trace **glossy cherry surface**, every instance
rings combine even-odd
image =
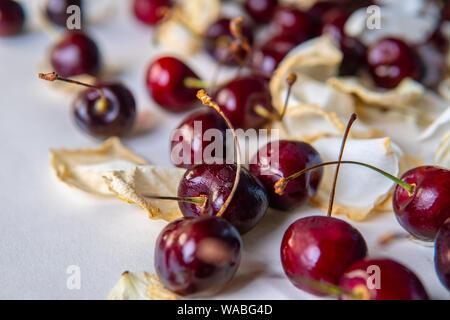
[[[400,186],[396,186],[393,197],[393,207],[398,221],[403,228],[419,239],[426,241],[434,241],[438,231],[447,218],[450,218],[450,171],[446,169],[432,166],[425,166],[412,169],[405,173],[401,178],[405,183],[416,185],[414,194],[411,197],[406,190]]]
[[[226,123],[217,113],[210,109],[202,109],[191,114],[178,125],[172,135],[171,142],[171,161],[176,166],[188,169],[192,167],[196,164],[203,163],[206,161],[218,158],[224,159],[226,156],[226,131],[228,128]],[[211,154],[211,158],[204,158],[209,155],[207,148],[211,143],[217,143],[221,145],[220,151],[214,150]],[[209,141],[208,134],[211,134],[212,141]],[[183,154],[185,151],[189,151],[188,155]],[[219,152],[217,155],[215,151]]]
[[[369,300],[428,300],[428,295],[423,285],[417,276],[411,270],[397,262],[389,259],[364,259],[353,264],[347,269],[340,279],[339,284],[341,288],[359,295],[362,299]],[[352,298],[344,296],[340,298],[346,300]]]
[[[179,202],[179,206],[182,212],[185,217],[201,216],[206,215],[213,216],[217,214],[229,196],[233,187],[236,174],[236,165],[226,164],[222,165],[218,164],[200,164],[188,170],[180,183],[178,191],[178,197],[198,197],[203,195],[207,196],[208,200],[205,208],[201,208],[197,205],[184,202]],[[245,233],[251,229],[260,221],[267,211],[268,205],[268,200],[266,192],[260,181],[243,168],[241,171],[239,184],[232,200],[222,217],[230,222],[238,229],[241,234]]]
[[[450,219],[447,219],[445,223],[442,225],[440,230],[436,238],[435,249],[435,257],[434,255],[435,268],[439,278],[444,286],[450,291]]]
[[[18,2],[11,0],[0,0],[0,37],[7,36],[12,36],[20,33],[23,29],[25,21],[25,15],[24,11],[22,7]]]
[[[172,112],[183,112],[192,109],[198,103],[198,99],[196,97],[197,89],[190,88],[186,87],[185,82],[186,78],[199,78],[187,65],[180,60],[174,57],[166,56],[155,60],[149,65],[146,76],[146,82],[149,93],[156,103],[165,109]]]
[[[204,34],[204,46],[209,55],[217,61],[230,66],[238,65],[247,59],[248,52],[243,50],[233,53],[230,48],[231,44],[234,39],[230,30],[230,25],[231,19],[227,18],[221,18],[210,25]],[[253,27],[248,23],[244,22],[242,26],[242,34],[247,40],[250,45],[252,44],[254,39],[253,32]]]
[[[67,9],[71,6],[76,6],[83,10],[83,4],[82,0],[46,0],[45,12],[48,19],[54,24],[61,27],[67,27],[67,21],[69,17],[70,17],[72,13],[67,13]]]
[[[172,6],[172,0],[134,0],[133,7],[133,11],[137,19],[143,23],[152,26],[156,25],[164,17],[166,10]]]
[[[99,104],[102,96],[98,90],[94,89],[89,89],[80,93],[73,105],[73,111],[76,124],[80,128],[85,132],[97,138],[106,138],[114,136],[123,136],[130,132],[133,126],[136,115],[136,107],[134,98],[131,92],[123,85],[119,83],[100,83],[98,86],[103,92],[107,100],[106,109],[99,108]]]
[[[242,246],[242,240],[237,230],[228,222],[224,219],[216,217],[206,216],[208,217],[185,218],[175,221],[166,226],[159,236],[156,243],[154,260],[156,273],[166,288],[180,295],[193,297],[213,295],[232,279],[240,264]]]
[[[255,22],[260,23],[266,23],[270,22],[275,10],[278,5],[278,0],[246,0],[244,4],[245,9],[248,14],[252,17]]]
[[[102,60],[100,52],[95,42],[85,34],[81,32],[68,32],[64,38],[53,46],[50,53],[50,61],[53,68],[57,73],[64,77],[70,77],[85,74],[96,75],[100,72]]]
[[[319,216],[312,216],[296,220],[287,230],[284,235],[281,246],[281,259],[284,270],[290,281],[298,288],[316,295],[323,296],[323,293],[307,283],[308,279],[333,284],[337,284],[341,276],[348,267],[353,263],[365,257],[367,253],[367,247],[364,239],[360,233],[349,224],[342,220],[331,217]]]
[[[368,49],[367,54],[367,64],[374,80],[377,85],[384,88],[395,88],[404,78],[411,78],[415,80],[420,80],[422,73],[422,64],[419,58],[413,49],[400,39],[390,38],[386,38],[377,42]]]
[[[417,47],[416,51],[419,57],[422,62],[423,70],[423,74],[421,78],[421,83],[428,87],[428,88],[436,90],[443,79],[445,75],[446,66],[446,62],[445,56],[438,47],[438,46],[431,43],[427,43]]]
[[[285,188],[283,195],[279,195],[274,192],[274,184],[282,178],[286,178],[295,173],[304,169],[322,162],[320,155],[312,146],[304,142],[281,140],[282,141],[272,142],[261,148],[251,161],[249,169],[252,174],[259,178],[266,188],[269,198],[269,203],[270,207],[282,210],[289,210],[304,203],[310,197],[314,196],[320,183],[323,172],[322,168],[311,171],[291,181]]]
[[[267,80],[260,77],[252,76],[246,76],[234,80],[222,87],[216,92],[214,100],[218,103],[221,109],[231,122],[235,128],[249,129],[250,128],[257,128],[268,122],[268,119],[255,113],[255,109],[258,105],[271,112],[273,111]]]
[[[293,7],[279,7],[275,12],[271,23],[271,27],[274,33],[292,36],[300,42],[302,42],[310,38],[314,35],[315,30],[315,26],[314,22],[308,14]]]

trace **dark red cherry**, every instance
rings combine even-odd
[[[18,34],[22,31],[24,26],[25,20],[25,15],[24,11],[22,7],[18,2],[11,0],[0,0],[0,37],[6,36],[10,36]]]
[[[278,6],[278,0],[246,0],[244,4],[247,13],[252,17],[255,22],[260,23],[266,23],[270,22],[276,7]]]
[[[95,42],[85,34],[81,32],[68,32],[64,38],[53,46],[50,53],[50,61],[53,68],[57,73],[64,77],[69,77],[83,74],[96,75],[100,72],[101,66],[101,54]]]
[[[157,24],[161,21],[165,14],[166,10],[172,6],[172,0],[134,0],[133,9],[135,15],[138,20],[148,25],[153,26]]]
[[[420,80],[422,73],[422,64],[413,49],[400,39],[390,38],[386,38],[377,42],[368,49],[367,54],[367,64],[374,80],[377,85],[384,88],[394,88],[404,79],[409,77],[415,80]]]
[[[274,37],[270,39],[264,44],[253,52],[252,66],[254,72],[263,76],[270,78],[275,70],[279,64],[283,59],[289,52],[291,50],[299,44],[299,42],[291,37],[282,35]]]
[[[434,255],[435,268],[439,278],[444,286],[450,291],[450,219],[447,219],[445,223],[442,225],[440,230],[436,238],[435,249],[435,257]]]
[[[226,164],[214,164],[210,165],[206,164],[200,164],[188,170],[180,183],[178,191],[178,197],[194,197],[207,196],[208,200],[205,208],[200,208],[198,205],[184,202],[179,202],[179,206],[182,212],[185,217],[191,217],[208,215],[209,216],[215,216],[228,198],[232,190],[234,184],[236,173],[236,165]],[[249,173],[246,169],[242,168],[240,175],[240,180],[235,194],[228,207],[221,216],[235,226],[242,235],[251,229],[260,221],[267,211],[268,205],[268,200],[266,192],[259,180]]]
[[[191,114],[179,124],[172,134],[171,141],[171,160],[174,165],[187,169],[192,168],[195,164],[206,163],[206,161],[218,158],[224,159],[226,156],[226,131],[228,128],[226,123],[217,113],[210,109],[202,109]],[[210,153],[207,148],[211,145],[213,147],[212,143],[220,144],[221,148]],[[204,158],[210,154],[212,158]]]
[[[213,295],[222,289],[232,278],[236,272],[240,263],[242,247],[242,240],[237,230],[226,220],[218,217],[204,216],[206,217],[186,218],[180,219],[171,223],[165,227],[159,236],[156,243],[154,260],[156,273],[166,288],[180,295],[193,297]]]
[[[196,105],[198,101],[196,97],[197,89],[189,88],[185,85],[185,80],[188,78],[192,78],[199,79],[199,77],[185,64],[177,58],[166,56],[153,61],[148,68],[146,76],[146,82],[149,93],[156,103],[165,109],[172,112],[183,112],[192,109]]]
[[[437,45],[433,45],[433,41],[419,46],[415,49],[418,55],[423,64],[423,74],[420,82],[430,89],[437,89],[445,75],[446,65],[446,61],[445,56]]]
[[[297,172],[322,162],[320,155],[312,146],[304,142],[282,140],[275,143],[271,142],[261,148],[255,156],[251,159],[249,170],[255,176],[264,184],[268,194],[270,207],[282,210],[289,210],[304,203],[307,198],[314,196],[321,181],[323,170],[319,169],[309,172],[291,181],[285,188],[283,195],[279,195],[274,192],[274,184],[282,178],[286,178]]]
[[[366,256],[367,252],[367,247],[364,239],[360,233],[349,224],[342,220],[331,217],[319,216],[313,216],[296,220],[287,230],[284,235],[281,246],[281,259],[284,270],[290,281],[298,288],[316,295],[322,296],[325,294],[307,283],[308,279],[336,285],[344,272],[350,265]]]
[[[358,295],[365,300],[429,300],[428,295],[423,285],[417,276],[410,270],[401,264],[389,259],[364,259],[353,264],[346,269],[339,282],[341,288]],[[340,298],[346,300],[351,298],[347,296],[343,296]]]
[[[98,88],[102,90],[106,98],[106,105],[102,101],[102,95],[100,91],[95,89],[88,89],[80,93],[73,105],[73,111],[76,124],[85,132],[93,136],[101,139],[116,136],[123,136],[130,132],[133,126],[136,115],[136,107],[134,98],[131,92],[123,85],[119,83],[99,83]]]
[[[393,197],[393,207],[398,221],[403,228],[419,239],[426,241],[434,241],[439,230],[442,225],[450,216],[450,170],[442,168],[430,166],[423,166],[407,171],[400,179],[410,185],[415,184],[415,190],[412,196],[402,187],[396,186]]]
[[[83,11],[82,0],[48,0],[46,3],[45,12],[49,20],[54,24],[58,26],[66,28],[67,26],[67,21],[71,14],[66,11],[71,6],[78,6]]]
[[[292,36],[300,42],[310,38],[314,35],[315,27],[314,22],[308,14],[297,9],[292,7],[279,7],[275,12],[271,24],[271,28],[275,34],[280,34]]]
[[[268,119],[259,115],[254,111],[257,106],[263,107],[271,113],[273,109],[271,102],[271,97],[268,88],[267,80],[260,77],[252,76],[236,78],[218,90],[215,95],[215,100],[219,105],[221,109],[231,122],[235,128],[241,128],[245,130],[251,128],[258,128],[268,122]]]
[[[236,53],[231,53],[230,48],[231,44],[234,39],[230,30],[230,25],[231,19],[227,18],[221,18],[209,26],[204,35],[204,46],[206,51],[218,62],[231,66],[238,65],[247,58],[248,52],[241,50]],[[242,26],[242,33],[250,45],[252,44],[254,39],[253,32],[253,27],[245,21]]]

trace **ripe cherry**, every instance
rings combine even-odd
[[[423,285],[419,279],[414,273],[404,266],[390,259],[364,259],[353,264],[347,268],[339,281],[339,286],[343,289],[359,295],[361,299],[368,300],[429,300],[428,295]],[[346,300],[352,298],[345,295],[340,298]],[[372,275],[374,280],[369,279]]]
[[[58,26],[66,28],[67,24],[67,21],[71,14],[66,11],[71,6],[76,6],[83,10],[83,4],[82,0],[46,0],[45,12],[48,19],[54,24]]]
[[[315,170],[299,177],[294,180],[287,186],[283,195],[275,194],[274,185],[280,178],[285,178],[299,171],[322,162],[320,155],[312,146],[304,142],[282,140],[275,143],[271,142],[259,150],[250,163],[250,172],[262,181],[267,191],[269,198],[269,203],[272,208],[283,210],[289,210],[304,203],[306,199],[315,195],[323,174],[322,169]]]
[[[437,89],[445,75],[446,65],[446,60],[444,55],[439,47],[431,42],[416,47],[416,51],[420,59],[423,63],[423,75],[421,79],[421,83],[427,87],[431,89]]]
[[[133,9],[135,15],[137,19],[147,25],[154,26],[159,23],[164,16],[168,8],[172,6],[172,0],[134,0]]]
[[[211,156],[214,158],[224,158],[226,155],[226,136],[227,124],[222,118],[213,111],[208,109],[202,109],[193,113],[181,122],[172,134],[171,143],[171,157],[172,163],[179,167],[190,169],[196,164],[203,163],[208,160],[204,158],[206,148],[213,142],[218,142],[214,139],[221,139],[220,142],[223,147],[221,150],[222,154],[216,154],[214,150]],[[212,142],[207,139],[207,133],[209,129],[218,130],[213,133],[219,133],[220,136],[212,138]],[[190,152],[187,156],[183,153],[186,151]]]
[[[237,230],[226,220],[218,217],[205,216],[194,218],[184,218],[173,222],[166,226],[157,239],[155,250],[155,270],[162,283],[170,290],[180,295],[194,297],[212,295],[222,289],[232,278],[236,272],[240,263],[242,247],[242,240]]]
[[[154,61],[149,65],[146,76],[146,82],[148,91],[155,102],[165,109],[172,112],[183,112],[192,109],[198,101],[196,97],[197,89],[189,88],[186,84],[186,79],[199,79],[199,77],[185,64],[177,58],[166,56],[167,57],[162,57]]]
[[[248,53],[243,50],[240,50],[236,52],[232,52],[230,49],[232,42],[234,39],[233,35],[230,29],[230,24],[232,20],[228,18],[221,18],[210,25],[204,34],[204,46],[209,55],[222,64],[231,66],[243,64],[241,63],[246,60]],[[253,42],[254,37],[253,34],[253,26],[247,23],[242,23],[242,35],[247,41],[250,46]]]
[[[77,31],[78,32],[68,32],[64,38],[53,46],[50,53],[50,61],[53,68],[57,73],[64,77],[68,77],[86,74],[95,76],[100,72],[101,66],[101,54],[95,42],[85,34]]]
[[[136,106],[134,98],[131,92],[123,85],[119,83],[99,83],[95,86],[60,77],[54,73],[48,74],[40,74],[39,77],[44,80],[53,81],[57,80],[84,86],[89,87],[87,90],[81,92],[73,104],[73,112],[75,121],[79,128],[85,132],[95,137],[102,139],[114,136],[123,136],[130,132],[133,126],[136,115]]]
[[[288,35],[293,37],[300,42],[310,38],[314,35],[315,27],[314,22],[308,14],[297,9],[292,7],[279,7],[275,12],[271,24],[271,28],[275,34],[279,34]]]
[[[252,17],[255,22],[260,23],[268,23],[271,19],[275,10],[278,5],[278,0],[246,0],[244,4],[247,13]]]
[[[434,255],[435,268],[439,278],[444,286],[450,291],[450,219],[447,219],[445,223],[442,225],[440,230],[436,238],[435,249],[435,257]]]
[[[266,80],[260,77],[254,76],[247,76],[235,79],[219,89],[215,95],[215,99],[224,113],[230,120],[234,127],[241,128],[245,130],[251,128],[257,128],[268,122],[268,119],[256,113],[255,110],[258,106],[266,109],[270,113],[274,111],[271,103],[271,99]]]
[[[20,33],[23,29],[25,21],[25,15],[24,11],[22,7],[18,2],[11,0],[2,0],[0,3],[0,37],[7,36],[12,36]]]
[[[406,230],[419,239],[426,241],[434,241],[439,230],[442,225],[450,216],[450,170],[442,168],[430,166],[425,166],[412,169],[402,176],[401,180],[413,187],[412,193],[400,186],[396,186],[393,197],[393,207],[398,221]]]
[[[404,79],[409,77],[415,80],[420,80],[422,73],[422,64],[419,58],[412,48],[400,39],[390,38],[386,38],[377,42],[370,47],[367,52],[367,63],[375,83],[379,86],[385,88],[394,88]]]

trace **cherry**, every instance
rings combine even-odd
[[[74,32],[68,32],[64,38],[53,46],[50,53],[50,61],[53,68],[57,73],[64,77],[68,77],[86,74],[95,76],[100,72],[101,66],[101,57],[100,52],[95,42],[84,33],[78,31]]]
[[[321,169],[313,171],[294,180],[287,186],[283,195],[276,194],[273,185],[281,178],[285,178],[296,172],[311,166],[322,162],[320,155],[312,146],[304,142],[282,140],[275,143],[271,142],[259,150],[250,163],[250,172],[262,181],[268,193],[270,207],[282,210],[289,210],[304,203],[307,198],[314,196],[321,180],[323,172]]]
[[[235,79],[219,89],[215,94],[215,98],[221,109],[230,120],[234,127],[241,128],[245,130],[251,128],[257,128],[268,122],[268,119],[256,113],[254,109],[258,106],[272,112],[273,108],[271,103],[271,99],[266,80],[260,77],[254,76],[247,76]]]
[[[278,5],[278,0],[246,0],[244,4],[247,13],[258,23],[269,23],[272,18],[275,9]]]
[[[62,27],[66,28],[68,18],[70,17],[70,13],[67,13],[67,8],[71,6],[78,6],[82,11],[83,7],[82,4],[84,3],[80,0],[48,0],[46,3],[45,12],[49,20],[56,25]]]
[[[135,15],[137,19],[145,24],[152,26],[157,25],[161,21],[165,14],[166,10],[172,6],[172,0],[134,0],[133,9]]]
[[[79,128],[85,132],[93,136],[101,139],[115,136],[123,136],[130,132],[133,126],[136,115],[136,107],[134,98],[131,92],[123,85],[119,83],[100,83],[95,86],[64,78],[54,73],[40,74],[39,77],[44,80],[53,81],[57,80],[88,87],[89,89],[82,91],[73,103],[73,112],[75,121]]]
[[[404,266],[390,259],[366,259],[354,263],[346,269],[344,274],[340,277],[339,285],[341,288],[359,295],[361,299],[370,300],[427,300],[429,299],[422,283],[414,273]],[[340,298],[346,300],[352,298],[345,295]],[[376,277],[376,272],[379,272],[379,278]],[[368,279],[372,276],[375,280]],[[376,282],[378,278],[379,283]]]
[[[221,151],[223,152],[222,156],[215,153],[211,155],[214,157],[224,158],[226,150],[226,135],[227,125],[225,121],[212,110],[203,109],[193,113],[190,115],[180,123],[174,133],[181,136],[175,137],[173,134],[171,141],[171,160],[176,166],[188,169],[193,167],[196,164],[205,162],[204,155],[205,150],[212,142],[205,140],[205,132],[211,129],[214,129],[219,131],[221,135],[221,145],[224,147]],[[184,154],[179,154],[179,148],[181,147],[182,153],[187,149],[190,153],[185,162]],[[180,164],[179,159],[184,159]]]
[[[446,68],[445,55],[442,53],[441,48],[438,47],[439,44],[434,45],[432,41],[421,45],[416,48],[416,51],[420,59],[423,63],[423,75],[420,82],[430,89],[437,89],[441,81],[444,77]]]
[[[6,36],[10,36],[18,34],[22,31],[24,26],[25,20],[25,15],[24,11],[22,7],[18,2],[10,0],[0,0],[0,37]]]
[[[292,7],[279,7],[275,12],[271,24],[271,28],[275,34],[281,34],[288,35],[293,37],[300,42],[310,38],[314,35],[315,26],[314,22],[308,14],[297,9]]]
[[[344,271],[353,263],[365,257],[367,253],[367,247],[364,239],[360,233],[349,224],[343,221],[332,217],[313,216],[300,219],[293,223],[287,230],[284,235],[281,246],[281,259],[283,268],[290,281],[297,287],[310,293],[321,296],[325,295],[325,293],[308,284],[304,279],[310,279],[331,284],[337,284]]]
[[[375,83],[379,86],[385,88],[394,88],[404,79],[409,77],[415,80],[420,80],[422,73],[422,64],[419,58],[412,48],[400,39],[390,38],[382,39],[371,46],[367,52],[367,63]]]
[[[436,271],[443,285],[450,291],[450,219],[447,219],[445,223],[442,225],[440,230],[436,238],[435,249],[435,255],[434,259]]]
[[[172,112],[183,112],[191,109],[196,105],[197,101],[196,95],[197,90],[193,88],[189,88],[186,84],[186,79],[200,79],[188,66],[178,59],[170,56],[165,56],[153,61],[148,68],[146,76],[146,80],[148,91],[155,102],[165,109]]]
[[[413,186],[413,190],[412,194],[400,186],[396,186],[393,197],[393,207],[398,221],[406,230],[419,239],[427,241],[434,241],[438,231],[447,218],[450,218],[450,171],[446,169],[432,166],[424,166],[410,170],[403,175],[401,180]]]
[[[204,46],[209,55],[222,64],[232,66],[237,65],[241,65],[249,53],[242,50],[235,52],[231,52],[230,49],[231,44],[234,38],[230,28],[231,19],[227,18],[221,18],[210,25],[204,34]],[[254,39],[253,32],[253,27],[247,23],[242,23],[242,36],[246,38],[247,42],[251,45]]]
[[[155,270],[162,283],[170,290],[180,295],[194,297],[212,295],[224,287],[232,278],[236,272],[240,263],[242,247],[242,240],[237,230],[224,219],[216,217],[206,216],[194,218],[184,218],[173,222],[166,226],[157,239],[155,250]]]
[[[207,215],[213,216],[217,215],[232,192],[233,182],[235,180],[237,169],[236,165],[230,164],[200,164],[186,171],[186,172],[179,185],[178,193],[178,197],[199,197],[203,195],[208,198],[206,206],[202,207],[196,204],[185,202],[179,202],[180,209],[185,217],[191,217]],[[236,191],[226,210],[222,213],[221,217],[227,220],[237,228],[241,234],[246,233],[256,225],[266,213],[268,206],[268,199],[267,194],[261,182],[243,167],[240,172],[239,181]]]

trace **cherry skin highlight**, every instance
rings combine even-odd
[[[271,102],[271,98],[267,84],[267,80],[260,77],[252,76],[248,76],[235,79],[224,86],[217,91],[214,98],[224,113],[229,119],[235,128],[241,128],[245,130],[251,128],[259,128],[270,120],[255,113],[255,109],[258,105],[269,111],[269,113],[273,112],[273,108]]]
[[[192,78],[199,79],[199,77],[185,64],[177,58],[166,56],[167,57],[162,57],[154,61],[149,65],[146,76],[146,82],[149,93],[156,103],[168,111],[177,113],[190,110],[197,105],[198,101],[196,97],[197,89],[190,88],[186,87],[185,82],[186,78]]]
[[[123,136],[130,132],[134,123],[136,115],[136,107],[134,98],[131,92],[123,85],[119,83],[101,83],[97,86],[104,93],[106,100],[106,108],[103,110],[99,110],[99,104],[103,95],[97,89],[88,89],[80,93],[73,105],[73,113],[77,126],[85,132],[95,137],[103,139],[114,136]]]
[[[11,0],[2,0],[0,3],[0,37],[17,35],[22,32],[24,26],[25,20],[25,14],[21,4],[15,1]]]
[[[248,14],[252,17],[255,22],[264,24],[269,22],[272,18],[274,11],[278,5],[278,0],[246,0],[244,4],[245,9]]]
[[[208,199],[205,208],[200,208],[198,205],[184,202],[179,202],[180,209],[185,217],[206,216],[215,216],[219,211],[229,196],[233,187],[236,175],[236,165],[226,164],[214,164],[210,165],[206,164],[199,164],[188,170],[179,184],[178,197],[198,197],[206,194]],[[252,175],[243,167],[240,174],[240,181],[230,204],[221,217],[228,221],[237,228],[242,235],[252,229],[262,219],[266,212],[268,207],[268,200],[266,191],[260,181]]]
[[[320,296],[325,296],[324,292],[318,290],[303,280],[310,279],[336,285],[344,271],[353,263],[365,257],[367,253],[367,247],[364,239],[360,233],[349,224],[342,220],[331,217],[319,216],[313,216],[296,220],[287,230],[284,235],[281,246],[281,259],[283,268],[288,278],[298,288],[312,294]]]
[[[415,186],[415,192],[411,197],[406,190],[400,186],[396,186],[393,197],[393,206],[396,217],[401,226],[418,239],[426,241],[434,241],[439,230],[442,225],[450,216],[450,171],[446,169],[432,166],[425,166],[412,169],[404,174],[401,178],[402,181]]]
[[[85,74],[96,76],[100,72],[101,66],[101,54],[95,42],[85,34],[81,32],[68,32],[66,36],[51,49],[50,56],[50,61],[53,68],[57,73],[64,77],[70,77]]]
[[[417,276],[410,270],[404,266],[390,259],[366,259],[353,263],[340,278],[339,285],[341,288],[354,293],[360,295],[361,299],[368,300],[429,300],[428,295],[423,285]],[[378,290],[376,287],[377,281],[375,272],[380,272],[378,279]],[[347,296],[342,296],[341,299],[346,300],[353,299]],[[368,288],[368,281],[373,288]]]
[[[280,34],[292,36],[300,42],[310,38],[314,35],[315,27],[314,22],[308,14],[297,9],[292,7],[279,7],[275,12],[271,24],[271,28],[275,34]]]
[[[222,151],[222,155],[215,153],[211,154],[212,158],[219,158],[224,159],[226,156],[226,131],[228,128],[226,123],[217,113],[210,109],[202,109],[195,112],[190,115],[180,123],[174,132],[171,139],[171,157],[172,163],[178,167],[189,169],[195,165],[197,159],[201,161],[197,163],[205,163],[205,161],[210,160],[204,158],[206,148],[217,139],[212,137],[212,141],[207,141],[205,133],[213,131],[211,129],[220,134],[219,138],[223,147],[221,150]],[[179,147],[183,150],[189,150],[189,155],[184,162],[184,155],[178,151]],[[180,164],[180,159],[183,160]]]
[[[384,88],[395,88],[404,78],[411,78],[415,80],[420,80],[423,71],[421,62],[414,50],[401,40],[393,38],[387,38],[379,41],[370,47],[367,52],[367,64],[374,80],[377,85]]]
[[[221,290],[232,278],[236,272],[240,263],[242,247],[242,240],[237,230],[226,220],[218,217],[205,216],[193,218],[183,218],[173,222],[166,226],[157,239],[155,250],[155,269],[159,278],[166,288],[180,295],[189,297],[210,296]]]
[[[61,27],[66,28],[67,26],[67,21],[69,17],[70,17],[72,13],[67,13],[67,9],[71,6],[76,6],[83,10],[83,2],[80,0],[47,0],[46,3],[45,12],[48,19],[54,24]]]
[[[434,259],[436,272],[443,285],[450,291],[450,219],[447,219],[445,223],[441,227],[436,239],[435,248],[435,254]]]
[[[322,162],[320,155],[312,146],[304,142],[282,140],[275,143],[271,142],[261,148],[251,161],[249,170],[254,175],[263,183],[268,193],[270,207],[281,210],[290,210],[302,204],[309,198],[315,195],[321,180],[323,172],[322,168],[311,171],[291,181],[285,188],[283,195],[276,194],[274,190],[274,184],[282,178],[286,178],[297,172]]]
[[[137,19],[141,22],[147,25],[151,26],[155,26],[161,21],[165,14],[166,10],[172,6],[172,1],[168,0],[134,0],[133,7],[133,11]]]

